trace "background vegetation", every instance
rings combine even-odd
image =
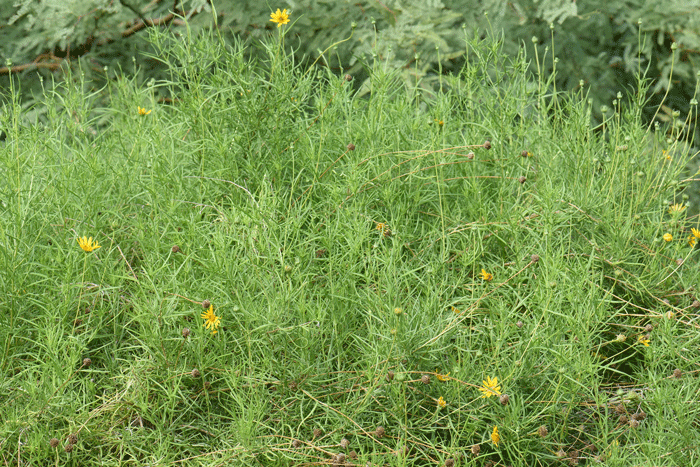
[[[409,83],[434,90],[440,74],[459,71],[469,56],[463,44],[464,30],[484,38],[487,33],[503,34],[504,51],[514,55],[524,46],[529,57],[539,54],[541,69],[529,71],[549,75],[555,66],[553,56],[557,58],[556,90],[579,90],[582,82],[593,104],[593,116],[602,122],[601,106],[610,106],[618,92],[629,93],[641,71],[655,81],[648,91],[649,103],[643,110],[644,121],[682,125],[691,114],[689,102],[696,93],[696,75],[700,70],[700,9],[686,0],[651,2],[643,0],[616,1],[520,0],[514,2],[458,0],[388,0],[288,1],[275,5],[248,0],[55,0],[45,1],[21,0],[0,3],[0,17],[8,23],[0,29],[0,54],[7,62],[0,72],[6,88],[8,72],[21,73],[27,106],[42,93],[37,76],[49,77],[69,60],[73,75],[83,73],[98,86],[124,72],[145,81],[151,78],[161,79],[166,71],[158,61],[147,57],[153,50],[146,39],[150,29],[168,29],[183,37],[216,24],[223,39],[230,43],[237,40],[249,44],[246,54],[259,55],[257,43],[275,27],[268,20],[269,9],[286,8],[292,11],[296,26],[287,38],[297,61],[309,64],[332,44],[336,44],[319,63],[341,74],[346,70],[357,78],[353,85],[360,86],[369,78],[361,65],[376,57],[401,72],[401,77]],[[673,43],[677,48],[675,59],[670,52]],[[27,115],[36,119],[44,115]]]
[[[453,75],[437,75],[434,90],[406,80],[402,70],[378,55],[360,63],[367,78],[359,89],[352,78],[321,65],[302,65],[287,50],[301,24],[288,24],[262,39],[253,55],[240,40],[230,45],[218,30],[173,34],[152,30],[150,60],[161,62],[166,79],[145,81],[143,74],[116,74],[99,88],[83,74],[62,67],[66,78],[25,108],[16,81],[10,82],[0,124],[7,137],[0,152],[0,370],[0,454],[5,465],[572,465],[698,465],[700,367],[698,221],[687,209],[687,168],[693,155],[683,129],[692,126],[694,112],[681,125],[649,126],[643,120],[649,82],[639,79],[636,93],[614,99],[601,124],[592,123],[595,110],[583,88],[574,93],[553,92],[556,76],[544,73],[543,56],[531,65],[542,71],[533,78],[524,53],[508,54],[504,43],[463,34],[465,65]],[[85,236],[99,241],[100,249],[83,252],[76,239]],[[206,328],[202,315],[209,307],[221,321]],[[30,114],[44,115],[28,126]]]

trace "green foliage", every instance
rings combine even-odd
[[[457,74],[441,76],[436,90],[408,84],[401,71],[378,59],[361,63],[368,76],[361,90],[323,66],[304,67],[287,50],[295,25],[278,29],[251,54],[241,40],[229,45],[217,31],[181,36],[152,31],[153,55],[167,67],[168,79],[152,80],[118,74],[99,90],[81,74],[72,75],[40,97],[46,117],[29,126],[16,87],[3,102],[0,126],[7,135],[0,152],[0,453],[7,462],[29,465],[266,465],[339,464],[378,465],[473,465],[557,465],[572,463],[698,465],[692,446],[700,436],[697,419],[700,272],[697,247],[688,243],[700,226],[685,206],[683,172],[691,153],[681,128],[643,125],[645,81],[638,83],[641,95],[617,99],[597,126],[586,93],[552,93],[555,78],[542,72],[533,80],[524,52],[505,55],[503,43],[471,38],[463,47],[469,58]],[[478,389],[487,377],[497,377],[504,398],[484,398]],[[215,335],[203,327],[206,299],[222,322]],[[87,254],[75,240],[93,236],[102,247]],[[493,427],[498,427],[500,443],[492,443]],[[160,91],[177,99],[159,100]]]
[[[584,83],[594,104],[594,117],[601,119],[600,107],[611,103],[618,91],[627,91],[636,86],[638,75],[644,74],[655,81],[650,91],[651,102],[644,115],[648,122],[655,116],[663,122],[689,127],[684,121],[691,112],[689,101],[696,96],[696,75],[700,70],[697,52],[700,42],[697,25],[700,20],[700,12],[683,0],[652,2],[641,0],[608,2],[599,0],[579,3],[568,0],[538,0],[470,2],[449,0],[329,1],[318,0],[286,1],[276,6],[249,0],[217,0],[211,5],[203,0],[178,1],[174,4],[160,1],[135,0],[43,1],[22,0],[0,6],[0,13],[9,23],[0,30],[0,51],[26,75],[36,68],[57,69],[59,59],[66,56],[88,58],[82,70],[90,79],[99,81],[105,78],[103,66],[130,71],[132,57],[138,61],[143,79],[162,78],[164,70],[151,60],[142,60],[143,53],[152,54],[146,42],[140,39],[148,28],[170,27],[187,35],[215,22],[221,34],[231,43],[239,39],[252,46],[276,28],[269,21],[270,8],[289,8],[295,26],[286,43],[294,49],[297,61],[310,63],[322,55],[321,62],[336,71],[343,68],[364,81],[361,62],[376,58],[401,71],[402,79],[432,89],[438,85],[438,74],[458,71],[467,57],[463,39],[476,31],[482,38],[486,32],[503,33],[505,52],[514,54],[525,43],[530,57],[535,56],[531,37],[538,38],[536,45],[543,69],[536,71],[547,76],[554,70],[553,57],[557,59],[556,89],[576,90]],[[184,32],[184,23],[170,14],[175,4],[177,13],[188,17],[190,32]],[[679,47],[674,56],[671,52],[673,42]],[[662,102],[661,113],[655,111]],[[40,88],[31,89],[40,95]]]

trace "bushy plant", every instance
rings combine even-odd
[[[7,461],[23,464],[126,465],[552,465],[603,462],[607,465],[696,465],[693,444],[700,436],[697,424],[699,317],[698,220],[688,214],[681,186],[690,151],[677,126],[657,130],[642,123],[643,97],[619,97],[596,126],[586,92],[552,94],[554,76],[531,77],[525,54],[504,55],[502,42],[464,38],[470,58],[458,74],[439,77],[437,91],[407,84],[400,71],[378,59],[363,63],[368,77],[364,90],[353,89],[353,75],[337,75],[322,66],[302,67],[284,47],[294,29],[294,16],[260,44],[262,53],[253,59],[240,42],[230,47],[217,32],[181,37],[153,34],[154,55],[170,70],[169,79],[148,81],[121,75],[97,91],[79,74],[41,96],[47,119],[27,126],[16,88],[4,102],[0,124],[8,137],[0,149],[0,401],[0,452]],[[158,100],[161,87],[178,99]]]

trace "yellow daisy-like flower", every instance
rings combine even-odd
[[[662,150],[662,156],[664,156],[666,160],[670,161],[672,160],[672,156],[669,154],[668,154],[666,150]]]
[[[666,233],[663,235],[663,239],[667,242],[673,241],[672,240],[673,238],[671,234],[670,233]]]
[[[437,402],[437,405],[441,408],[447,407],[446,406],[446,401],[442,398],[444,397],[440,396]]]
[[[483,387],[478,389],[483,393],[482,398],[488,398],[495,395],[501,395],[501,386],[499,385],[497,377],[492,378],[487,376],[487,379],[484,381],[482,381]]]
[[[289,21],[289,17],[287,11],[287,9],[282,10],[281,12],[279,7],[275,13],[271,13],[271,17],[270,21],[277,23],[278,28],[282,26],[280,25],[287,24]]]
[[[648,347],[649,345],[650,340],[645,338],[645,336],[640,335],[638,338],[638,342]]]
[[[213,310],[213,305],[210,305],[207,311],[201,314],[201,318],[205,320],[203,324],[204,327],[211,330],[212,334],[216,334],[221,321],[220,317],[216,316]]]
[[[689,235],[688,241],[689,245],[691,248],[694,247],[697,241],[697,239],[695,236],[691,235],[690,237]]]
[[[686,208],[687,207],[677,203],[669,207],[668,212],[671,216],[676,215],[682,213]]]
[[[87,238],[85,236],[81,238],[77,238],[80,247],[86,252],[91,252],[101,247],[96,240],[93,244],[93,238],[91,237]]]
[[[484,281],[492,281],[493,279],[493,274],[487,272],[482,268],[480,275]]]
[[[437,381],[445,382],[450,380],[449,375],[450,373],[448,372],[447,374],[443,375],[439,373],[438,369],[435,370]]]
[[[148,115],[150,114],[152,110],[146,110],[146,109],[139,106],[137,106],[138,112],[139,115],[143,116]]]
[[[461,311],[457,308],[453,306],[451,306],[451,310],[456,314],[461,314]]]
[[[691,228],[692,234],[696,239],[700,239],[700,230],[693,228]]]
[[[497,447],[500,441],[500,436],[498,432],[498,428],[495,426],[494,425],[493,431],[490,436],[492,441],[496,446]]]

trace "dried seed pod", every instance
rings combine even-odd
[[[509,401],[509,397],[508,394],[501,394],[499,398],[500,403],[504,406],[508,405]]]
[[[445,467],[453,467],[455,463],[454,459],[450,458],[447,458],[445,462]]]
[[[385,430],[383,426],[377,426],[376,430],[375,431],[375,435],[379,438],[383,437],[385,433]]]
[[[389,382],[391,382],[394,378],[395,375],[393,371],[389,370],[386,376],[386,380]]]
[[[201,375],[200,371],[196,368],[194,368],[191,372],[191,376],[194,378],[199,378]]]
[[[516,324],[516,325],[518,328],[522,328],[524,324],[522,321],[518,321]]]
[[[207,309],[211,306],[211,302],[208,300],[204,300],[202,303],[202,307],[205,309]]]
[[[349,143],[347,146],[347,149],[350,151],[354,151],[355,149],[355,145],[353,143]]]
[[[64,446],[64,449],[67,454],[68,453],[72,452],[74,445],[69,443]]]
[[[174,245],[171,249],[172,253],[177,253],[181,250],[180,249],[178,245]]]
[[[473,160],[475,156],[474,152],[471,152],[471,151],[466,155],[467,159],[472,160]]]
[[[653,325],[651,324],[647,324],[644,329],[645,329],[645,332],[651,332],[653,329]]]
[[[77,444],[78,438],[77,439],[77,434],[70,434],[67,439],[68,443],[72,445],[73,445]]]
[[[88,367],[90,366],[92,362],[90,358],[84,358],[82,364],[83,367]]]
[[[538,435],[543,438],[547,436],[548,434],[548,430],[546,426],[544,425],[543,425],[538,428]]]
[[[293,440],[291,444],[293,448],[299,448],[301,445],[301,441],[296,439],[294,440]]]
[[[540,259],[539,255],[535,254],[531,255],[531,262],[536,263],[540,260]]]
[[[52,448],[56,448],[60,443],[60,441],[56,438],[55,437],[50,439],[49,443]]]
[[[677,379],[681,378],[683,373],[682,372],[680,369],[676,368],[677,369],[674,369],[672,376]]]
[[[520,176],[518,179],[518,181],[522,184],[524,184],[527,179],[525,176]]]
[[[342,438],[340,445],[343,449],[347,449],[350,443],[350,441],[346,438]]]
[[[350,81],[354,78],[349,74],[345,74],[344,77],[344,78],[346,81]]]
[[[430,383],[430,376],[426,374],[421,377],[421,382],[426,385]]]
[[[476,444],[471,446],[470,450],[473,455],[476,456],[480,453],[480,445],[478,444]]]
[[[488,140],[487,139],[483,145],[484,148],[488,150],[491,149],[492,146],[490,141]]]
[[[323,433],[323,431],[319,428],[315,428],[313,431],[313,437],[314,439],[320,437]]]
[[[190,335],[191,332],[189,328],[185,327],[182,331],[182,335],[185,339],[186,338]]]

